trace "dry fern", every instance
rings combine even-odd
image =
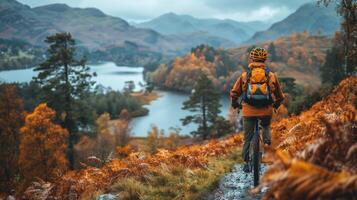
[[[339,84],[330,96],[314,105],[311,109],[302,113],[302,114],[273,124],[272,128],[273,136],[277,141],[275,145],[278,149],[276,154],[271,159],[277,160],[266,173],[263,178],[263,184],[259,187],[266,186],[270,187],[268,191],[265,195],[263,199],[304,199],[308,200],[321,199],[356,199],[357,189],[357,132],[356,128],[357,120],[357,111],[354,104],[357,100],[357,77],[350,77]]]

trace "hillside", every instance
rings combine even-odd
[[[234,82],[247,66],[248,58],[248,53],[251,46],[245,46],[226,50],[222,49],[216,49],[206,46],[199,46],[183,57],[178,57],[168,64],[162,64],[154,71],[147,74],[147,78],[159,86],[165,88],[189,92],[191,91],[198,74],[202,71],[206,73],[213,81],[216,87],[221,91],[227,92]],[[270,59],[266,62],[272,71],[277,73],[279,77],[291,77],[296,79],[296,83],[315,90],[320,84],[319,72],[319,68],[324,62],[326,52],[332,45],[332,39],[325,36],[312,36],[307,33],[297,33],[287,37],[283,37],[271,42],[262,43],[258,45],[266,48],[271,52],[275,51],[274,55],[269,55]]]
[[[246,42],[251,44],[255,43],[269,40],[273,40],[279,37],[289,35],[295,32],[302,32],[306,31],[312,34],[333,35],[340,27],[341,20],[337,15],[333,6],[325,7],[323,6],[319,7],[315,4],[310,3],[302,6],[297,10],[293,13],[281,21],[273,24],[269,29],[255,33],[253,37]]]
[[[273,155],[274,164],[266,173],[263,179],[265,185],[270,187],[264,199],[274,199],[289,196],[298,199],[354,199],[357,191],[357,153],[356,149],[357,145],[356,135],[357,115],[357,87],[357,76],[344,79],[333,91],[329,96],[314,105],[308,110],[304,112],[300,115],[284,119],[272,125],[272,130],[273,144],[278,151],[276,155]]]
[[[228,40],[232,43],[238,44],[246,40],[252,36],[255,32],[263,30],[268,28],[268,24],[261,22],[240,22],[232,20],[206,19],[201,19],[193,17],[189,15],[178,15],[174,13],[167,13],[149,21],[138,24],[136,26],[144,28],[149,28],[157,31],[162,34],[169,35],[175,35],[175,36],[191,34],[196,33],[205,33],[211,36],[223,39]]]
[[[52,4],[35,8],[31,8],[14,0],[5,0],[0,3],[0,17],[2,24],[2,28],[0,31],[0,37],[7,39],[15,38],[25,40],[33,44],[40,45],[44,45],[44,39],[50,34],[58,32],[71,32],[74,37],[78,39],[80,44],[90,49],[100,49],[109,46],[120,46],[126,41],[130,41],[139,44],[156,51],[163,50],[169,51],[173,48],[170,41],[156,32],[151,30],[143,29],[139,29],[129,25],[125,20],[115,17],[109,16],[97,9],[93,8],[79,9],[81,8],[72,8],[64,4]]]
[[[15,38],[18,39],[25,40],[33,44],[43,43],[43,39],[47,36],[57,31],[53,24],[40,20],[38,15],[29,7],[14,0],[2,0],[0,3],[0,38],[5,39],[11,39]]]
[[[255,46],[260,46],[266,48],[269,52],[267,64],[269,67],[281,77],[290,77],[295,78],[296,82],[301,85],[312,87],[311,89],[315,89],[320,83],[320,74],[319,69],[325,61],[326,51],[332,47],[332,37],[311,35],[307,32],[302,33],[294,33],[288,36],[282,37],[270,42],[259,43]],[[231,58],[237,60],[239,64],[245,64],[248,59],[248,50],[252,46],[244,46],[239,48],[229,49],[228,51]],[[274,55],[271,54],[275,51]]]
[[[118,17],[110,16],[95,8],[72,8],[65,4],[53,4],[32,8],[26,5],[20,3],[15,0],[4,0],[0,2],[0,38],[5,39],[21,39],[34,45],[41,46],[45,45],[44,41],[47,36],[59,32],[70,32],[77,41],[78,45],[92,51],[97,50],[104,51],[109,48],[121,48],[133,54],[148,53],[158,53],[170,56],[179,54],[188,50],[193,46],[206,43],[216,47],[231,46],[231,42],[227,39],[212,35],[208,35],[205,33],[194,32],[184,36],[165,36],[151,29],[145,28],[139,28],[132,26],[124,20]],[[126,43],[128,42],[139,47],[134,52],[133,49],[127,49]],[[187,37],[192,38],[187,41]]]
[[[1,39],[0,37],[0,71],[3,70],[18,69],[31,67],[42,62],[43,61],[43,57],[44,51],[42,48],[34,46],[24,41],[20,40],[13,39],[11,40]]]
[[[357,96],[357,77],[350,77],[340,83],[330,95],[299,116],[295,116],[277,121],[272,124],[272,145],[277,151],[273,166],[263,178],[265,184],[269,187],[264,199],[284,197],[288,196],[297,199],[334,199],[338,198],[347,199],[357,192],[356,147],[356,141],[353,135],[357,121],[357,112],[356,108]],[[207,191],[212,185],[201,188],[203,179],[214,179],[209,172],[216,173],[218,163],[229,164],[223,160],[240,146],[242,141],[242,134],[236,134],[222,140],[211,140],[204,144],[188,146],[183,146],[175,150],[161,150],[157,153],[150,156],[140,153],[132,153],[126,159],[112,161],[100,169],[91,167],[75,172],[70,172],[53,183],[37,183],[26,191],[27,197],[35,198],[40,196],[44,198],[58,197],[63,199],[78,198],[93,198],[103,193],[110,193],[125,199],[140,197],[161,199],[162,195],[167,198],[176,198],[179,194],[182,199],[190,199],[196,193],[195,199],[199,197],[201,190]],[[176,180],[170,183],[175,185],[175,190],[165,190],[161,190],[166,183]],[[284,150],[290,153],[289,156],[279,150]],[[214,176],[222,176],[222,170]],[[182,179],[172,179],[180,175]],[[215,158],[224,159],[213,162]],[[185,192],[177,194],[176,191]],[[300,197],[306,194],[310,196]],[[214,180],[210,184],[215,184]],[[233,160],[237,160],[236,156]]]

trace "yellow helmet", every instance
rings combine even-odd
[[[265,62],[265,61],[267,58],[267,52],[264,48],[256,47],[258,48],[253,48],[250,53],[249,57],[252,61],[257,62]]]

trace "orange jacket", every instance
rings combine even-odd
[[[271,105],[262,108],[258,108],[243,102],[242,107],[242,115],[247,117],[252,116],[271,116],[273,113],[273,106]],[[274,102],[280,104],[284,99],[284,95],[281,88],[277,77],[274,73],[270,72],[269,75],[269,85],[272,97]],[[241,76],[239,78],[235,83],[231,91],[230,90],[230,95],[232,99],[238,99],[246,89],[247,73],[243,72]],[[264,68],[266,67],[264,63],[256,62],[251,62],[248,67],[251,69],[256,68]]]

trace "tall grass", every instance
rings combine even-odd
[[[233,150],[227,155],[223,157],[210,157],[206,168],[196,168],[192,169],[188,168],[183,165],[173,165],[161,164],[160,167],[149,169],[142,178],[125,178],[120,180],[112,186],[112,190],[111,192],[118,195],[119,199],[124,200],[171,200],[176,199],[185,200],[198,199],[207,192],[216,186],[219,180],[225,173],[229,172],[234,164],[241,161],[240,156],[240,151],[236,149]]]

